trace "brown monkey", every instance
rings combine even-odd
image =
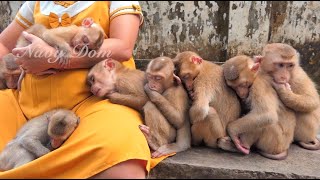
[[[42,156],[59,147],[71,134],[75,129],[79,123],[79,119],[72,111],[61,109],[56,109],[58,110],[53,110],[46,113],[30,120],[18,131],[16,137],[11,141],[7,145],[3,150],[0,155],[0,170],[3,171],[9,170],[18,167],[34,160]]]
[[[51,29],[47,29],[46,27],[41,24],[35,24],[25,31],[36,36],[40,38],[51,46],[56,47],[58,51],[57,57],[61,65],[65,66],[69,64],[69,58],[72,51],[71,46],[78,50],[82,53],[86,52],[88,50],[98,50],[103,43],[104,39],[104,32],[101,26],[93,22],[92,18],[87,18],[82,21],[82,26],[71,25],[66,27],[60,27]],[[21,34],[17,41],[16,47],[25,47],[31,43],[22,36]],[[21,75],[18,81],[18,89],[20,90],[21,82],[25,75],[25,71],[23,69]],[[38,75],[45,74],[52,74],[56,72],[53,70],[49,70],[44,72]]]
[[[89,72],[87,78],[88,83],[91,88],[91,92],[95,95],[99,97],[104,97],[109,98],[111,103],[119,104],[130,107],[138,111],[142,112],[142,109],[148,100],[148,98],[144,90],[144,85],[146,82],[145,72],[135,69],[128,68],[124,66],[119,62],[115,60],[111,59],[107,59],[100,62],[93,66]]]
[[[175,68],[172,59],[167,57],[159,57],[150,61],[146,70],[147,82],[145,86],[145,91],[149,98],[150,99],[143,108],[145,125],[141,125],[140,128],[146,137],[146,138],[151,149],[156,151],[152,153],[152,157],[155,158],[176,152],[177,153],[185,150],[191,147],[191,139],[190,124],[188,116],[189,105],[188,102],[188,95],[181,84],[181,79],[174,74]]]
[[[227,128],[228,133],[235,145],[237,149],[245,154],[249,154],[251,145],[255,145],[261,154],[267,158],[281,160],[287,157],[289,147],[293,140],[293,137],[295,125],[295,118],[294,113],[281,102],[272,86],[273,73],[269,74],[268,69],[274,68],[266,60],[260,61],[257,65],[249,56],[240,55],[227,60],[223,66],[224,76],[228,85],[236,91],[239,97],[241,97],[249,108],[249,112],[237,120],[230,123]],[[234,151],[233,146],[229,138],[223,138],[219,139],[220,148],[221,147],[226,150]],[[257,72],[258,66],[261,61],[261,66]]]
[[[15,59],[13,55],[10,53],[2,58],[2,60],[0,60],[0,89],[5,89],[10,88],[8,89],[13,89],[17,88],[17,84],[19,77],[21,73],[20,67],[15,63]]]
[[[191,124],[192,124],[191,128],[192,140],[193,145],[198,145],[203,141],[207,146],[215,148],[217,147],[217,140],[222,137],[226,137],[226,127],[228,123],[237,119],[240,115],[240,103],[234,91],[227,86],[223,77],[222,67],[220,66],[205,60],[195,53],[190,51],[185,51],[177,55],[174,60],[178,74],[186,88],[193,101],[192,105],[189,112]]]
[[[299,64],[299,54],[293,47],[287,44],[279,43],[273,43],[265,46],[263,52],[261,59],[267,63],[268,67],[274,67],[269,69],[268,68],[268,73],[273,74],[273,85],[277,92],[282,102],[289,108],[295,111],[297,124],[295,131],[295,141],[297,141],[299,145],[306,149],[313,150],[320,150],[320,143],[316,136],[319,130],[320,108],[319,94],[318,93],[315,84]]]

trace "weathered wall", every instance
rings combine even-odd
[[[153,1],[139,1],[142,7],[145,21],[141,28],[136,46],[134,52],[139,67],[143,69],[148,61],[143,60],[148,59],[163,55],[173,57],[178,52],[189,50],[196,51],[204,58],[213,61],[222,62],[231,57],[238,54],[244,54],[251,55],[260,53],[262,48],[266,43],[273,42],[283,42],[288,43],[298,49],[301,54],[301,63],[304,69],[320,84],[320,45],[320,2],[314,1],[230,1],[226,2],[220,1],[167,1],[163,2]],[[0,1],[0,31],[6,26],[14,16],[23,1],[16,1],[8,3],[8,1]]]

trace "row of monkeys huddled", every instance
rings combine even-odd
[[[315,84],[308,76],[299,64],[299,54],[291,45],[279,43],[274,43],[264,46],[261,56],[250,57],[243,55],[238,55],[228,60],[221,66],[203,59],[196,52],[187,51],[179,53],[174,58],[160,57],[151,60],[145,71],[126,67],[114,59],[106,59],[93,66],[88,73],[87,80],[88,85],[95,96],[107,98],[113,103],[130,107],[140,112],[144,123],[139,126],[153,152],[152,157],[154,158],[186,150],[192,146],[205,145],[209,147],[237,153],[249,154],[251,147],[255,147],[262,156],[272,159],[281,160],[287,158],[289,146],[294,142],[306,149],[313,150],[320,150],[320,141],[316,138],[319,126],[320,106],[319,96]],[[18,167],[39,157],[59,147],[72,133],[79,124],[79,118],[71,111],[63,109],[56,109],[28,121],[19,131],[14,139],[8,143],[0,155],[0,170],[7,170]],[[61,27],[49,30],[36,24],[26,31],[41,38],[50,45],[58,48],[65,55],[60,60],[60,64],[67,64],[70,47],[87,45],[91,50],[99,49],[103,41],[103,31],[101,27],[89,24],[85,26]],[[0,89],[15,88],[20,89],[21,81],[25,73],[15,62],[15,57],[11,54],[7,54],[0,63]],[[25,46],[31,44],[21,36],[18,41],[17,47]],[[53,69],[45,73],[55,73]]]

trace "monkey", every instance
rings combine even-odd
[[[90,87],[90,90],[95,96],[100,97],[108,98],[112,104],[113,103],[123,105],[134,109],[142,113],[143,107],[149,99],[147,95],[144,90],[144,86],[147,81],[146,79],[145,72],[137,69],[132,69],[124,66],[119,62],[113,59],[109,58],[98,63],[89,70],[87,77],[87,83]]]
[[[155,158],[170,154],[175,152],[176,153],[186,150],[191,147],[191,140],[190,123],[188,118],[189,102],[188,94],[187,93],[181,84],[180,78],[174,74],[175,67],[171,58],[163,56],[151,60],[148,65],[146,71],[147,82],[144,87],[146,93],[150,100],[143,106],[144,120],[145,125],[140,125],[141,130],[145,136],[151,149],[154,150],[151,157]]]
[[[206,146],[213,148],[219,148],[217,143],[218,139],[227,136],[226,128],[227,124],[237,119],[240,115],[240,103],[234,91],[226,85],[223,75],[222,67],[216,64],[202,59],[197,53],[190,51],[183,51],[185,52],[178,53],[174,59],[174,63],[176,67],[177,73],[184,85],[190,97],[193,101],[189,113],[191,125],[192,145],[200,145],[203,141]]]
[[[10,54],[8,55],[3,57],[1,61],[0,59],[0,90],[3,89],[16,89],[18,80],[21,73],[21,71],[20,67],[16,63],[12,54]]]
[[[256,147],[261,155],[270,159],[277,160],[284,160],[288,155],[288,149],[293,141],[296,119],[293,111],[285,106],[278,97],[276,92],[272,86],[273,77],[275,72],[269,73],[269,69],[274,69],[274,66],[269,63],[267,59],[255,63],[252,58],[245,55],[238,55],[226,61],[223,66],[223,74],[226,81],[227,85],[234,89],[237,94],[245,103],[248,106],[249,112],[235,121],[231,122],[227,127],[227,132],[230,137],[225,137],[218,140],[221,148],[225,150],[235,152],[235,146],[239,153],[249,154],[251,146]]]
[[[9,142],[2,151],[0,155],[0,170],[5,171],[19,167],[40,157],[44,155],[61,146],[66,139],[70,136],[79,124],[80,120],[73,112],[65,109],[56,109],[45,113],[26,122],[22,127],[17,133],[14,139]]]
[[[262,56],[259,56],[260,60],[266,61],[269,67],[275,66],[269,70],[269,73],[273,74],[273,79],[272,84],[279,96],[282,102],[289,108],[295,112],[296,120],[296,125],[294,137],[296,143],[303,148],[310,150],[320,150],[320,143],[316,136],[319,130],[320,110],[320,104],[319,95],[316,88],[316,84],[312,80],[299,64],[300,59],[299,54],[293,47],[288,44],[280,43],[271,43],[264,47]]]
[[[69,58],[72,51],[71,47],[72,47],[81,52],[86,50],[82,48],[88,48],[88,50],[98,50],[102,45],[104,40],[105,34],[101,26],[93,22],[92,18],[85,18],[82,23],[82,26],[72,25],[64,27],[63,26],[51,29],[47,29],[44,25],[40,24],[35,24],[28,28],[26,32],[34,35],[40,38],[51,46],[52,46],[58,49],[57,57],[61,66],[66,67],[69,63]],[[17,41],[16,48],[29,46],[30,42],[21,34]],[[17,83],[18,90],[22,89],[21,88],[21,82],[25,75],[25,71],[21,68],[22,72],[19,79]],[[50,69],[46,71],[37,75],[49,74],[53,74],[57,71]]]

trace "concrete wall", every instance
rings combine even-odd
[[[297,48],[301,54],[301,63],[304,69],[320,84],[320,63],[318,59],[320,58],[320,2],[314,1],[230,1],[226,2],[220,1],[167,1],[163,2],[153,1],[139,1],[142,7],[145,21],[141,28],[134,52],[139,68],[143,69],[148,61],[144,60],[163,55],[173,57],[178,52],[189,50],[198,52],[202,57],[211,61],[222,62],[231,57],[238,54],[244,54],[251,55],[260,53],[262,48],[266,43],[273,42],[285,42]],[[0,30],[2,30],[14,16],[23,1],[16,1],[8,3],[7,1],[0,1]]]

